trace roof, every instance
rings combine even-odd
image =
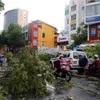
[[[15,8],[17,9],[12,9],[8,11],[5,12],[4,15],[8,13],[9,12],[16,10],[20,10],[27,11],[19,8]]]
[[[47,23],[40,20],[34,20],[36,21],[31,21],[34,22],[43,23],[56,29],[57,29],[57,28]]]

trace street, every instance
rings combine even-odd
[[[70,88],[64,88],[62,87],[61,89],[61,87],[55,90],[54,92],[55,93],[50,96],[42,99],[36,99],[39,100],[67,100],[67,98],[72,97],[73,99],[74,100],[100,100],[100,82],[96,81],[92,80],[94,81],[91,81],[85,78],[73,77],[71,82],[75,85],[74,87]]]

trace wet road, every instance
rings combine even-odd
[[[89,81],[88,79],[84,78],[79,78],[74,77],[72,78],[72,82],[73,82],[75,86],[71,88],[61,88],[61,87],[55,90],[54,93],[52,92],[51,96],[41,99],[36,99],[39,100],[67,100],[68,97],[73,97],[74,99],[72,100],[100,100],[100,82],[96,81]]]

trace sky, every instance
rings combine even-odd
[[[65,5],[68,5],[69,4],[69,0],[2,0],[5,4],[5,10],[1,12],[0,17],[0,30],[4,29],[3,28],[4,17],[4,13],[9,10],[19,8],[24,9],[28,11],[28,22],[30,22],[38,19],[47,23],[53,26],[54,26],[60,31],[64,29],[65,22],[65,18],[64,14],[65,10]]]

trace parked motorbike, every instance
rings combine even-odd
[[[85,74],[88,78],[90,76],[99,77],[100,79],[100,69],[95,72],[90,73],[89,71],[89,67],[86,67],[84,68]]]
[[[71,79],[71,74],[70,67],[68,66],[63,66],[59,68],[59,71],[57,68],[57,64],[58,66],[60,62],[59,61],[55,61],[54,64],[56,71],[55,69],[54,74],[56,78],[63,78],[61,79],[65,80],[69,82]]]

